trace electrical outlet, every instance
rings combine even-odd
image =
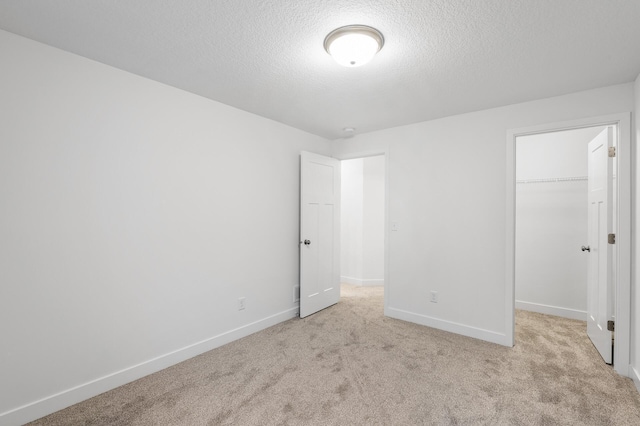
[[[431,291],[430,294],[430,301],[433,303],[438,303],[438,292],[436,291]]]
[[[299,285],[295,285],[294,287],[293,285],[293,301],[294,303],[299,301],[300,297],[300,287]]]
[[[244,310],[246,307],[245,301],[245,297],[240,297],[238,300],[238,310]]]

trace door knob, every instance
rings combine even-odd
[[[582,246],[581,249],[583,252],[586,251],[590,252],[590,247],[588,246]]]
[[[304,240],[304,244],[308,246],[309,245],[311,244],[310,240],[306,239]]]

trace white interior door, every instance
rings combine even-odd
[[[339,257],[340,205],[340,161],[335,159],[307,152],[301,152],[301,159],[300,254],[300,318],[305,317],[337,303],[340,297]]]
[[[612,266],[611,261],[613,248],[608,242],[608,234],[613,232],[612,225],[612,165],[613,159],[609,158],[608,151],[613,145],[613,128],[608,127],[592,140],[588,145],[588,242],[589,246],[587,312],[588,310],[587,334],[607,364],[612,364],[612,332],[608,330],[607,323],[612,317],[612,310],[611,273]]]

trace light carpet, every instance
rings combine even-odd
[[[33,422],[39,425],[415,425],[640,425],[640,397],[631,380],[620,376],[604,363],[586,336],[584,322],[519,311],[516,320],[516,347],[509,348],[389,318],[383,316],[383,287],[358,287],[343,285],[341,303],[304,319],[293,319],[211,351]]]

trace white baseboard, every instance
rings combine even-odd
[[[361,279],[359,279],[352,277],[345,276],[341,276],[340,279],[341,283],[344,283],[359,286],[361,285]]]
[[[585,321],[587,320],[587,315],[586,311],[577,310],[535,303],[520,301],[516,300],[515,304],[515,308],[518,309],[540,313],[544,314]]]
[[[120,386],[161,370],[218,347],[247,336],[297,316],[299,308],[295,307],[196,343],[136,365],[124,369],[109,375],[91,381],[0,414],[0,425],[5,426],[21,425],[37,419]]]
[[[449,332],[490,342],[510,347],[512,346],[508,340],[505,334],[491,331],[470,326],[453,322],[435,318],[394,308],[385,308],[385,315],[394,318],[419,324]]]
[[[630,376],[632,379],[639,393],[640,391],[640,373],[632,366],[629,367],[630,372]]]
[[[357,286],[384,286],[384,279],[364,279],[345,276],[341,276],[340,279],[342,283],[350,284]]]

